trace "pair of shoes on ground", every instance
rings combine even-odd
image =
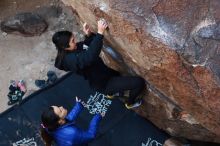
[[[17,89],[18,90],[25,92],[26,92],[26,88],[24,80],[14,81],[16,80],[11,80],[10,83],[9,90],[13,92]]]
[[[8,96],[7,94],[9,100],[8,103],[8,105],[11,105],[16,103],[17,102],[23,101],[22,100],[22,98],[26,92],[26,88],[25,83],[23,80],[18,81],[12,80],[10,82],[9,91]]]
[[[47,86],[52,84],[56,82],[57,78],[57,76],[54,71],[48,71],[47,74],[48,79],[46,80],[35,80],[35,85],[41,89],[47,87]]]

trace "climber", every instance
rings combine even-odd
[[[72,146],[85,144],[95,138],[97,131],[101,118],[105,116],[104,114],[97,114],[93,116],[93,118],[90,123],[88,130],[86,131],[76,127],[75,122],[76,119],[82,110],[83,106],[83,104],[80,99],[79,100],[76,96],[76,104],[71,111],[67,115],[67,110],[61,106],[61,107],[56,106],[52,106],[47,109],[42,113],[41,118],[42,122],[41,127],[41,135],[43,139],[46,144],[46,146],[51,146],[53,141],[59,146]]]
[[[78,74],[83,76],[87,80],[88,80],[91,86],[95,89],[105,94],[110,95],[107,97],[111,98],[115,97],[116,93],[120,93],[120,96],[123,96],[123,91],[129,91],[128,97],[125,97],[125,105],[128,109],[136,107],[141,105],[141,99],[137,99],[138,95],[142,92],[145,86],[145,82],[143,78],[136,76],[120,76],[120,73],[106,66],[103,61],[99,56],[100,53],[103,46],[103,40],[104,36],[103,35],[105,31],[108,26],[107,22],[103,19],[98,21],[98,31],[96,34],[92,32],[90,27],[85,23],[83,26],[83,30],[86,35],[84,41],[80,42],[76,42],[76,39],[72,33],[68,31],[61,31],[57,32],[53,35],[52,40],[56,47],[57,51],[57,56],[55,60],[55,67],[62,70],[67,71],[71,71]]]

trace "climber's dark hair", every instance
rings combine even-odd
[[[64,70],[64,68],[62,64],[63,59],[66,53],[66,50],[65,49],[69,47],[69,42],[72,36],[72,32],[68,31],[59,31],[57,32],[53,35],[52,40],[55,45],[58,52],[57,51],[57,56],[55,62],[55,67],[57,67],[59,69]]]
[[[55,114],[53,107],[48,107],[50,108],[45,109],[41,115],[41,119],[43,127],[41,127],[41,136],[46,144],[46,146],[51,146],[53,139],[54,138],[50,135],[50,131],[51,132],[59,127],[61,125],[58,122],[60,118],[59,117],[59,116]]]
[[[56,114],[55,113],[53,107],[48,107],[50,108],[45,109],[42,114],[41,117],[42,122],[45,127],[50,131],[52,131],[59,127],[60,126],[58,122],[60,119],[60,117]]]

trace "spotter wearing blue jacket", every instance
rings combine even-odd
[[[78,115],[79,115],[83,108],[82,104],[78,102],[76,102],[76,104],[70,112],[66,117],[67,123],[61,126],[57,129],[54,131],[49,133],[53,136],[53,137],[55,141],[58,146],[78,146],[82,144],[88,143],[90,141],[95,138],[99,124],[101,119],[101,115],[94,115],[89,125],[89,126],[88,130],[85,130],[85,131],[76,127],[75,122],[76,119]]]

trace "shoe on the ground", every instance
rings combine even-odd
[[[48,78],[52,76],[56,75],[54,71],[49,71],[48,70],[47,75]]]
[[[11,92],[15,92],[16,89],[17,91],[18,86],[17,85],[17,81],[13,80],[10,80],[9,91]]]
[[[47,81],[48,84],[52,84],[56,82],[57,78],[57,76],[55,75],[50,77],[49,77]]]
[[[16,104],[14,103],[18,102],[18,96],[15,94],[11,92],[9,92],[8,95],[9,100],[7,104],[9,105]]]
[[[17,85],[19,88],[19,89],[25,93],[26,92],[26,88],[24,80],[20,80]]]
[[[48,80],[46,81],[50,84],[53,83],[57,80],[57,76],[55,72],[53,71],[48,71],[47,74]]]
[[[126,108],[129,109],[135,108],[140,106],[142,104],[142,100],[140,100],[136,102],[135,103],[130,105],[126,104],[125,105]]]
[[[9,91],[11,92],[15,92],[16,91],[18,87],[15,87],[12,85],[9,86]]]
[[[19,91],[15,94],[18,96],[18,102],[21,103],[22,99],[23,95],[24,97],[25,92],[21,91]]]
[[[46,81],[44,80],[35,80],[35,85],[39,88],[41,89],[46,87],[48,85]]]

